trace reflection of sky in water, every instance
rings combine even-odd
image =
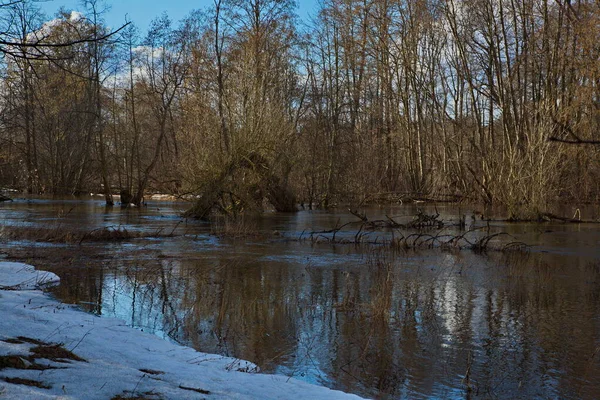
[[[292,354],[285,355],[288,361],[285,365],[278,365],[272,372],[292,377],[311,383],[330,386],[335,385],[334,381],[328,378],[327,365],[324,369],[320,367],[321,358],[316,356],[320,350],[319,344],[312,332],[299,333],[298,341],[298,345],[295,349]]]
[[[154,288],[147,285],[128,280],[118,276],[112,275],[105,276],[103,287],[103,299],[101,307],[101,315],[111,317],[122,319],[128,325],[154,334],[170,341],[171,337],[165,329],[164,316],[159,301],[160,297],[155,297],[153,292],[151,296],[145,296],[146,293],[154,291]]]

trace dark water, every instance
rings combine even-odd
[[[80,304],[84,309],[101,315],[120,317],[131,325],[206,352],[223,354],[253,361],[265,371],[279,373],[365,396],[376,398],[600,398],[600,225],[490,223],[491,232],[508,231],[507,241],[520,240],[532,245],[529,252],[477,252],[430,249],[391,252],[381,245],[362,246],[296,240],[314,230],[327,230],[357,219],[348,213],[301,212],[296,214],[269,214],[246,223],[240,230],[253,234],[237,239],[213,236],[209,224],[181,220],[178,214],[188,206],[184,203],[153,203],[141,210],[104,209],[101,200],[21,201],[0,205],[1,228],[21,227],[93,230],[108,225],[146,233],[175,231],[176,237],[137,239],[123,243],[46,244],[29,241],[2,241],[3,250],[16,258],[57,273],[63,281],[54,294],[63,301]],[[367,209],[368,218],[383,218],[387,215],[404,222],[417,212],[413,205],[390,209]],[[458,208],[438,206],[444,220],[457,219]],[[391,235],[384,230],[369,233],[370,240],[380,242]],[[340,237],[353,238],[358,226],[350,224]],[[450,228],[444,233],[455,234],[458,228]]]

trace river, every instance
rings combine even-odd
[[[507,240],[528,243],[528,251],[486,251],[429,248],[392,250],[381,244],[392,235],[386,228],[367,233],[371,245],[356,246],[343,240],[353,241],[359,225],[349,225],[339,233],[340,243],[330,243],[331,234],[309,236],[310,231],[324,231],[358,219],[346,211],[302,211],[295,214],[268,213],[233,228],[240,236],[222,235],[207,223],[180,218],[188,203],[153,201],[141,209],[105,208],[101,199],[21,199],[0,205],[0,223],[3,231],[52,229],[89,231],[109,226],[152,235],[122,242],[47,243],[23,238],[2,240],[3,255],[58,274],[62,284],[52,292],[59,299],[101,316],[121,318],[132,326],[198,350],[251,360],[266,372],[278,373],[373,398],[600,398],[600,224],[514,224],[468,220],[475,227],[494,232],[507,232]],[[416,205],[361,209],[371,219],[410,220],[417,211]],[[445,222],[455,222],[466,207],[442,205],[423,207],[430,214],[437,209]],[[443,234],[461,235],[459,227],[450,227]]]

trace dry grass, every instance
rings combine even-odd
[[[238,238],[257,238],[261,236],[257,226],[256,222],[242,216],[242,217],[233,218],[228,217],[214,223],[212,229],[212,234],[217,236],[235,239]]]
[[[6,368],[17,369],[38,369],[36,368],[29,368],[33,365],[25,358],[20,356],[14,355],[9,355],[7,356],[0,356],[0,371]]]
[[[60,228],[48,228],[36,227],[36,228],[12,226],[13,227],[3,227],[0,231],[0,237],[4,240],[24,240],[36,242],[53,243],[80,243],[84,241],[117,241],[128,240],[141,236],[137,233],[133,233],[124,228],[118,227],[107,227],[85,232]]]
[[[379,321],[385,321],[389,318],[392,302],[392,296],[394,284],[394,267],[391,261],[380,255],[376,255],[369,263],[369,268],[374,277],[373,284],[371,288],[371,300],[369,310],[372,318]]]
[[[150,375],[160,375],[165,374],[163,373],[165,372],[156,370],[148,369],[139,369],[139,371]]]
[[[15,384],[24,385],[45,389],[51,389],[51,386],[39,381],[27,379],[19,378],[3,378],[4,381],[8,383]]]
[[[121,395],[117,395],[111,398],[111,400],[155,400],[164,398],[160,395],[161,394],[155,392],[149,391],[149,392],[138,394],[127,392],[125,392]]]
[[[18,336],[17,338],[10,338],[3,340],[4,342],[14,344],[18,344],[29,343],[39,345],[45,344],[44,343],[38,340],[22,336]]]
[[[42,358],[50,360],[59,362],[63,362],[67,360],[86,362],[87,361],[76,355],[70,351],[66,349],[59,344],[45,344],[32,348],[31,351],[35,358]]]
[[[19,336],[20,337],[4,339],[4,343],[19,344],[27,343],[36,345],[30,349],[30,354],[26,356],[20,355],[12,355],[0,356],[0,370],[8,368],[27,370],[40,370],[56,369],[56,367],[40,364],[36,361],[40,359],[49,360],[61,363],[72,361],[86,362],[87,361],[66,349],[60,344],[45,343],[35,339]]]
[[[161,230],[155,232],[147,233],[134,232],[120,226],[108,226],[88,231],[69,229],[58,227],[45,228],[39,227],[5,226],[0,229],[0,240],[11,241],[29,241],[43,243],[52,243],[81,244],[85,242],[118,242],[132,240],[137,238],[166,237],[172,237],[174,229],[171,233],[163,234]]]
[[[212,393],[210,391],[197,388],[188,387],[181,385],[179,385],[179,388],[184,390],[196,392],[201,394],[208,395]]]
[[[40,227],[36,228],[32,228],[19,226],[5,226],[0,229],[0,238],[3,240],[22,240],[38,242],[59,243],[69,243],[75,241],[75,237],[74,232],[61,230],[56,228],[44,228]]]

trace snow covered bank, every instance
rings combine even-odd
[[[0,290],[24,290],[39,289],[51,285],[59,283],[59,277],[51,272],[41,271],[36,271],[34,267],[30,265],[19,263],[14,263],[0,262]]]
[[[23,264],[0,262],[0,398],[24,399],[118,399],[131,397],[147,399],[339,399],[358,399],[358,397],[285,377],[248,372],[256,369],[253,363],[204,353],[170,343],[152,335],[127,327],[122,320],[96,317],[59,302],[40,291],[40,287],[59,282],[57,276]]]

